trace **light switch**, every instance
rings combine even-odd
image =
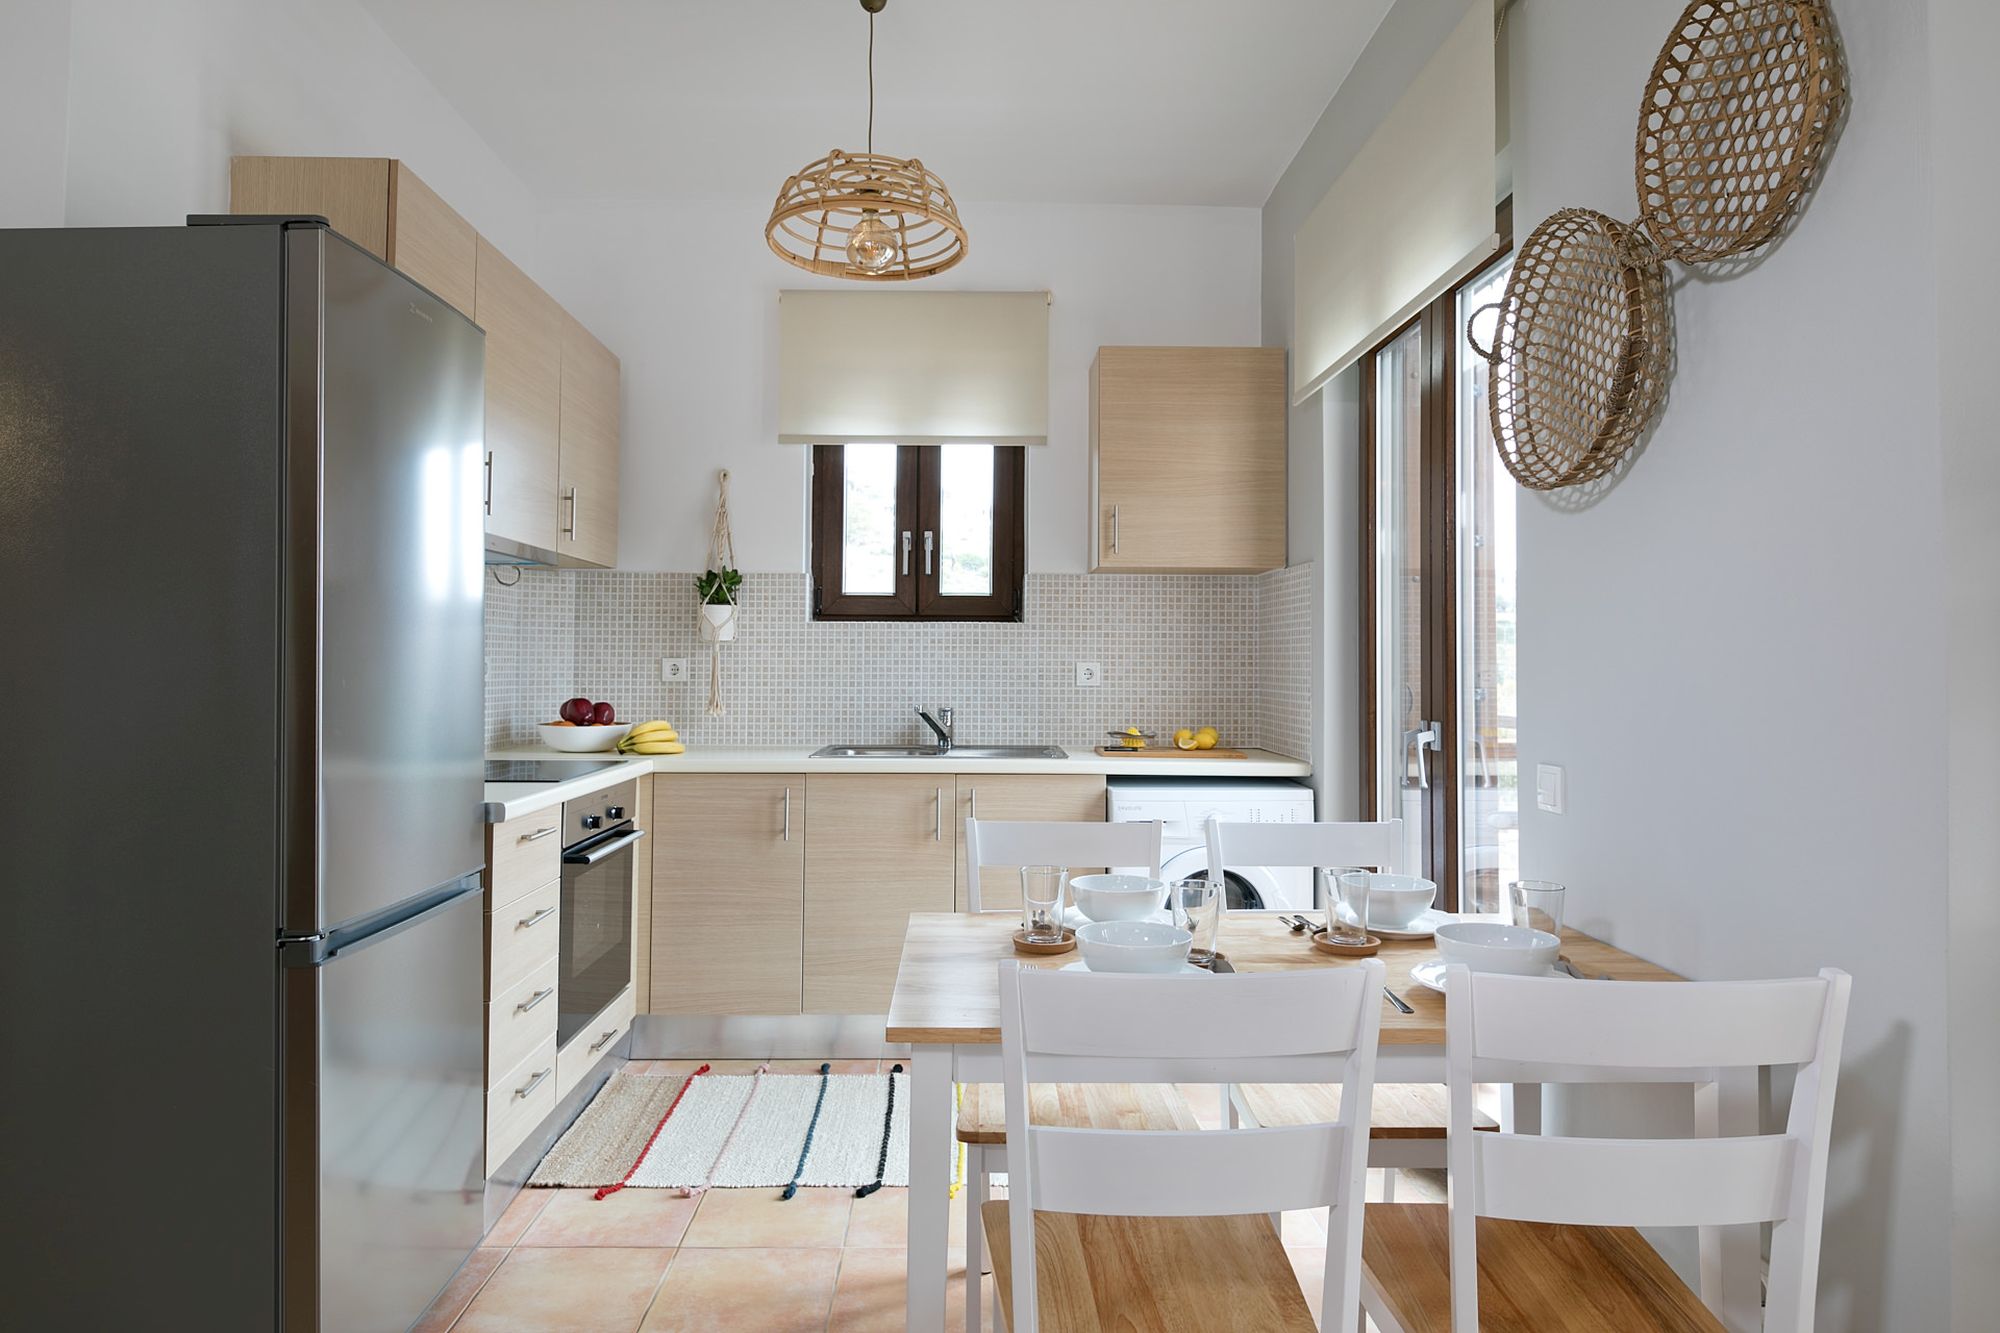
[[[1566,773],[1562,766],[1538,763],[1536,767],[1537,787],[1537,807],[1540,811],[1556,814],[1564,814],[1566,806]]]
[[[662,680],[667,683],[685,683],[689,678],[689,659],[663,658],[661,662]]]
[[[1094,662],[1077,662],[1075,667],[1076,675],[1076,686],[1081,687],[1097,687],[1101,681],[1101,676],[1099,664]]]

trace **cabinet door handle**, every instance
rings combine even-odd
[[[974,786],[969,793],[969,814],[973,819],[977,820],[977,790]]]
[[[520,835],[518,842],[533,842],[551,835],[557,831],[555,826],[550,826],[528,834]]]
[[[594,1053],[601,1049],[620,1033],[620,1029],[615,1027],[604,1032],[597,1041],[588,1046],[588,1053]]]
[[[1119,505],[1113,504],[1111,514],[1111,552],[1114,556],[1118,554],[1119,538]]]
[[[791,803],[791,792],[788,786],[784,791],[783,800],[783,840],[789,843],[789,834]]]
[[[936,817],[934,831],[934,841],[941,843],[942,821],[942,788],[938,787],[936,791],[936,803],[935,807]]]
[[[554,994],[554,988],[550,987],[538,991],[528,999],[516,1005],[515,1014],[521,1014],[529,1011]]]
[[[514,1092],[513,1097],[518,1100],[528,1097],[549,1075],[554,1067],[549,1067],[533,1075],[529,1081]]]
[[[573,544],[578,540],[578,492],[576,486],[568,487],[566,499],[569,509],[570,521],[565,533]]]
[[[535,926],[558,910],[556,906],[549,906],[541,909],[529,916],[517,920],[517,929],[523,929]]]
[[[484,513],[490,517],[492,511],[493,478],[494,468],[494,455],[493,451],[486,451],[484,459]]]

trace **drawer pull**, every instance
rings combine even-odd
[[[515,1012],[518,1015],[529,1011],[554,994],[554,988],[550,987],[538,991],[528,999],[516,1005]]]
[[[554,825],[529,834],[520,835],[518,842],[529,842],[536,841],[551,835],[557,831]]]
[[[622,1029],[615,1027],[604,1032],[597,1041],[591,1044],[587,1049],[589,1053],[595,1053],[605,1046],[618,1035]]]
[[[517,1100],[526,1098],[554,1071],[552,1066],[534,1074],[529,1081],[514,1092],[513,1097]]]
[[[517,929],[524,929],[536,925],[557,911],[557,906],[552,905],[540,909],[531,915],[520,919],[517,923]]]

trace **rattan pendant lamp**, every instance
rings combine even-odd
[[[942,181],[918,160],[875,154],[872,142],[874,99],[873,60],[874,16],[884,8],[887,0],[858,0],[869,16],[869,101],[867,151],[858,154],[835,149],[784,181],[766,227],[767,242],[780,259],[820,275],[867,281],[907,281],[942,272],[964,259],[968,238],[952,197]]]

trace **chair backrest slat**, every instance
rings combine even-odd
[[[1217,977],[1202,975],[1138,975],[1110,978],[1122,984],[1105,986],[1106,976],[1080,971],[1056,971],[1023,988],[1021,1003],[1034,1043],[1029,1052],[1031,1082],[1044,1080],[1037,1060],[1046,1056],[1128,1057],[1145,1054],[1184,1060],[1233,1060],[1339,1053],[1352,1049],[1352,1032],[1345,1044],[1329,1037],[1328,1013],[1353,1013],[1360,1001],[1358,969],[1329,967],[1288,973],[1247,973],[1230,976],[1225,984],[1234,1020],[1222,1020],[1216,1011]],[[1171,1040],[1154,1043],[1134,1039],[1145,1032],[1172,1036]]]
[[[1350,867],[1385,871],[1395,871],[1402,844],[1402,820],[1300,823],[1294,824],[1223,822],[1211,817],[1206,828],[1210,877],[1219,877],[1227,866],[1314,867]]]
[[[1236,1131],[1126,1132],[1031,1126],[1031,1191],[1037,1210],[1136,1216],[1212,1216],[1323,1208],[1338,1204],[1348,1130],[1343,1126],[1306,1125]]]
[[[1784,1135],[1703,1139],[1626,1140],[1487,1133],[1473,1140],[1478,1215],[1526,1221],[1611,1226],[1719,1226],[1776,1220],[1786,1214],[1798,1144]]]
[[[967,911],[987,911],[982,902],[980,870],[986,867],[1019,867],[1025,865],[1058,865],[1070,867],[1137,865],[1147,867],[1149,874],[1159,877],[1162,855],[1162,825],[1156,821],[1114,823],[1073,821],[1009,821],[981,820],[968,816],[965,822]]]
[[[1523,985],[1508,985],[1505,1005],[1481,1004],[1484,989],[1520,979],[1474,973],[1472,977],[1473,1059],[1636,1069],[1734,1068],[1803,1063],[1812,1058],[1823,1014],[1826,986],[1818,978],[1669,985],[1650,982],[1592,982],[1589,1004],[1579,1004],[1572,978],[1536,978]]]

